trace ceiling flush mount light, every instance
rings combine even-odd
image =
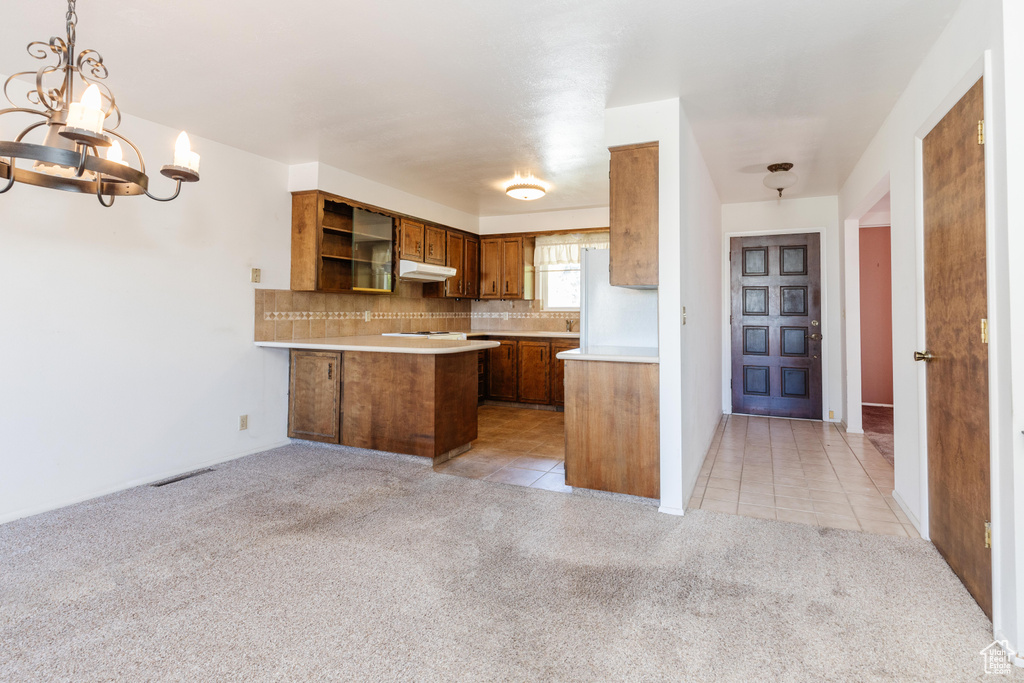
[[[101,55],[93,50],[76,51],[76,0],[68,0],[66,19],[66,38],[52,37],[48,42],[34,41],[27,46],[30,56],[41,61],[55,56],[57,63],[12,75],[4,84],[4,95],[14,107],[0,110],[0,115],[32,115],[42,117],[21,131],[13,141],[0,140],[0,194],[9,191],[16,182],[65,191],[95,194],[103,206],[111,206],[116,196],[145,195],[158,201],[171,201],[179,195],[181,184],[199,181],[199,155],[191,151],[189,140],[184,131],[178,138],[172,164],[163,167],[160,173],[176,182],[173,196],[162,198],[150,194],[144,159],[137,146],[116,130],[121,123],[121,114],[111,90],[102,82],[109,75]],[[22,76],[34,76],[35,87],[25,97],[33,107],[19,107],[8,92],[11,81]],[[137,160],[135,166],[125,159],[122,143],[133,152]],[[41,145],[24,141],[32,133],[44,133]],[[78,86],[85,88],[79,101],[73,101]]]
[[[770,189],[777,190],[781,199],[783,190],[793,186],[797,180],[797,175],[790,171],[793,167],[793,163],[778,163],[767,166],[769,173],[763,180],[764,185]]]
[[[534,200],[543,197],[546,193],[548,188],[547,184],[531,176],[524,178],[517,175],[514,179],[508,182],[505,187],[506,194],[511,197],[522,200]]]

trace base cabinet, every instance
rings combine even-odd
[[[518,401],[524,403],[534,403],[547,405],[551,403],[550,364],[551,344],[546,341],[518,341]]]
[[[518,397],[517,346],[516,341],[499,340],[500,346],[495,348],[488,349],[487,368],[488,377],[487,388],[487,395],[490,399],[509,401],[516,401]]]
[[[564,371],[565,361],[557,358],[557,354],[567,351],[579,348],[579,342],[553,342],[551,346],[551,403],[555,405],[564,405],[565,392],[564,377]]]
[[[340,443],[341,436],[342,361],[340,352],[328,352],[291,350],[291,359],[289,399],[289,437],[332,443]]]

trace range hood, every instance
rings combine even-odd
[[[406,260],[400,260],[399,265],[399,279],[432,282],[441,282],[451,277],[455,276],[457,272],[455,268],[422,263]]]

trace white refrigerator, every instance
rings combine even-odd
[[[581,256],[580,342],[583,349],[599,347],[658,348],[657,290],[642,290],[610,285],[609,249],[582,249]]]

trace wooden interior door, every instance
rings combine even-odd
[[[803,234],[739,237],[732,238],[730,254],[731,276],[732,409],[734,413],[813,419],[822,419],[821,356],[822,333],[820,273],[820,235],[816,233]]]
[[[985,541],[985,526],[990,518],[988,361],[987,334],[987,298],[984,147],[979,141],[978,124],[984,119],[983,85],[980,79],[923,140],[925,295],[927,361],[927,407],[929,502],[929,529],[932,542],[990,618],[992,606],[991,556]]]

